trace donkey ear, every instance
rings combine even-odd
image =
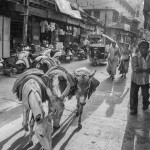
[[[47,118],[50,122],[56,114],[57,113],[57,109],[54,109],[53,111],[48,114]]]
[[[50,101],[53,95],[50,89],[51,88],[46,87],[46,91],[47,95],[49,97]]]
[[[94,76],[97,70],[93,70],[95,71],[91,72],[89,76],[90,78]]]

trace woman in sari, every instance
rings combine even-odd
[[[132,58],[132,53],[130,49],[129,48],[129,44],[126,44],[124,48],[122,49],[121,54],[121,61],[118,71],[119,69],[122,78],[126,78],[126,75],[128,71],[129,65],[130,55]]]
[[[108,66],[106,66],[110,69],[107,69],[108,73],[110,74],[110,78],[113,80],[115,78],[116,70],[118,66],[120,59],[121,54],[120,56],[120,51],[119,47],[116,47],[116,42],[112,42],[112,46],[109,48],[108,53]]]

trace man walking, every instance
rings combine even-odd
[[[139,42],[138,46],[139,52],[133,56],[132,61],[132,74],[131,81],[130,98],[130,115],[135,115],[137,114],[138,102],[138,93],[140,86],[141,88],[143,99],[143,110],[147,110],[149,105],[149,83],[150,65],[150,54],[148,52],[149,47],[149,43],[147,41],[143,40]]]

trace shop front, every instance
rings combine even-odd
[[[91,25],[85,25],[85,22],[83,22],[82,18],[79,11],[77,10],[72,10],[72,9],[69,2],[65,0],[56,0],[56,3],[59,9],[59,10],[52,11],[49,9],[45,9],[43,8],[46,7],[46,3],[44,7],[44,2],[42,5],[38,4],[34,5],[34,0],[31,3],[30,7],[28,9],[29,14],[28,18],[27,37],[27,45],[34,44],[38,47],[44,42],[42,41],[47,41],[48,43],[53,45],[55,48],[58,44],[59,45],[67,46],[71,41],[72,43],[75,39],[76,40],[80,41],[81,36],[85,37],[88,33],[85,31],[94,31],[95,27]],[[10,0],[9,1],[5,0],[8,3],[7,8],[7,14],[1,14],[0,12],[1,17],[0,22],[0,57],[8,57],[10,56],[10,52],[15,52],[16,48],[17,47],[21,44],[23,44],[23,37],[24,19],[23,21],[24,15],[24,5],[21,3],[17,3],[17,0],[15,2]],[[7,20],[7,26],[5,25],[4,24],[3,20]],[[6,34],[4,30],[8,30],[7,31]],[[3,52],[4,50],[5,48],[5,52]],[[6,6],[6,4],[3,5]],[[55,4],[52,5],[55,6]]]

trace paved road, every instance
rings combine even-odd
[[[62,124],[61,128],[53,137],[53,144],[54,150],[118,150],[150,150],[150,140],[149,136],[150,124],[150,111],[145,112],[141,111],[141,104],[139,107],[139,114],[135,117],[129,116],[128,112],[129,110],[129,104],[130,76],[130,71],[127,78],[128,79],[121,79],[118,74],[115,80],[111,81],[108,77],[108,75],[105,70],[106,70],[106,65],[96,66],[92,66],[88,59],[83,61],[75,61],[68,64],[62,64],[66,69],[72,72],[76,68],[84,66],[91,70],[97,69],[97,72],[95,76],[101,83],[97,90],[88,101],[84,109],[82,120],[83,127],[80,131],[77,127],[78,118],[75,118],[76,100],[66,101],[65,105],[66,109],[65,109],[61,123]],[[35,136],[33,137],[34,142],[34,146],[29,147],[28,142],[28,134],[23,131],[21,123],[22,122],[21,105],[17,103],[16,97],[12,94],[11,89],[16,78],[8,78],[0,76],[0,140],[0,150],[38,150],[40,146]],[[138,99],[141,99],[140,95]]]

